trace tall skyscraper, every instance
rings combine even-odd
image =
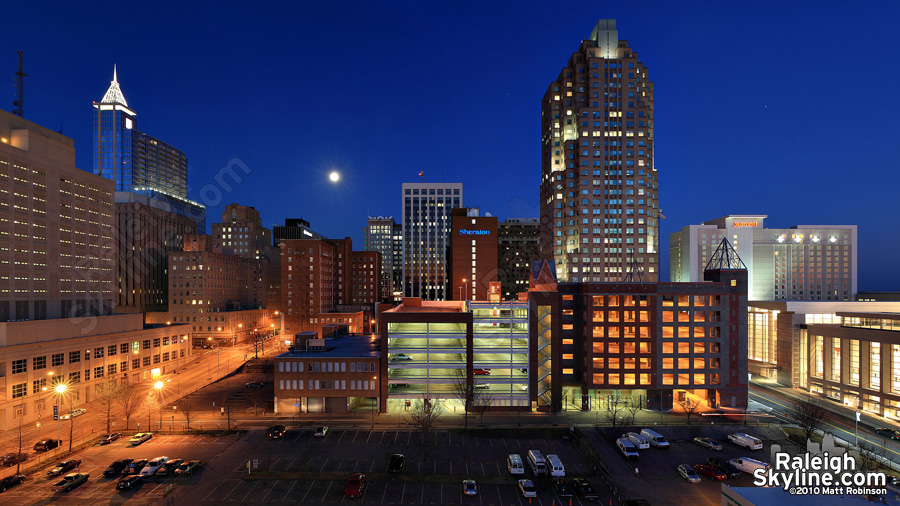
[[[403,211],[403,267],[404,297],[420,297],[426,300],[450,300],[453,296],[447,296],[448,282],[446,278],[446,257],[451,225],[450,210],[463,206],[463,189],[461,183],[402,183]]]
[[[541,256],[556,263],[559,281],[584,282],[622,281],[634,263],[639,266],[650,281],[658,281],[659,212],[657,172],[654,166],[653,89],[647,69],[625,40],[619,40],[615,20],[600,20],[590,35],[570,57],[558,76],[549,86],[542,100]]]
[[[114,75],[109,87],[99,103],[94,102],[93,129],[93,155],[94,173],[115,181],[115,191],[135,193],[155,198],[167,204],[172,212],[191,218],[197,223],[197,233],[205,233],[205,206],[187,199],[187,157],[183,152],[153,137],[138,131],[135,111],[130,109],[117,80],[117,74],[114,67]]]
[[[702,280],[703,271],[716,246],[724,238],[728,239],[748,266],[749,276],[749,299],[756,301],[780,300],[833,301],[854,301],[857,293],[857,225],[797,225],[790,228],[768,229],[763,226],[767,215],[730,215],[696,225],[689,225],[670,235],[670,279],[674,282],[696,282]]]

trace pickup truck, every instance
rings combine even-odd
[[[51,490],[55,492],[68,492],[72,489],[86,482],[89,477],[89,473],[70,473],[64,477],[62,481],[58,482],[51,487]]]

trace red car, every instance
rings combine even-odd
[[[712,466],[704,464],[697,464],[692,466],[697,473],[706,477],[712,480],[719,481],[724,481],[727,477],[725,473],[718,469]]]
[[[350,477],[346,486],[344,495],[347,497],[360,497],[364,491],[365,487],[365,475],[360,473],[353,473]]]
[[[473,374],[476,375],[489,375],[491,374],[490,369],[473,369]]]

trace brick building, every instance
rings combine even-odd
[[[490,283],[498,280],[498,250],[497,217],[481,216],[478,208],[461,208],[451,210],[450,252],[448,256],[449,273],[451,291],[446,298],[450,300],[488,300]]]

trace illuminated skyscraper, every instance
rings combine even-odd
[[[462,183],[402,183],[403,199],[403,291],[405,297],[420,297],[426,300],[451,300],[452,296],[445,294],[448,288],[447,271],[447,250],[451,225],[450,212],[452,208],[463,207]]]
[[[93,159],[94,173],[115,181],[115,191],[135,193],[148,196],[163,201],[170,211],[197,221],[197,233],[205,233],[205,206],[187,199],[187,157],[182,151],[137,130],[136,114],[128,105],[117,80],[117,74],[114,67],[114,75],[109,87],[100,102],[94,102],[93,129]]]
[[[555,261],[559,281],[584,282],[605,282],[622,281],[633,267],[640,268],[649,281],[658,281],[659,247],[658,177],[654,164],[653,85],[648,79],[647,69],[627,42],[618,38],[615,20],[600,20],[590,35],[570,57],[556,79],[550,83],[542,102],[541,254],[542,258]]]

